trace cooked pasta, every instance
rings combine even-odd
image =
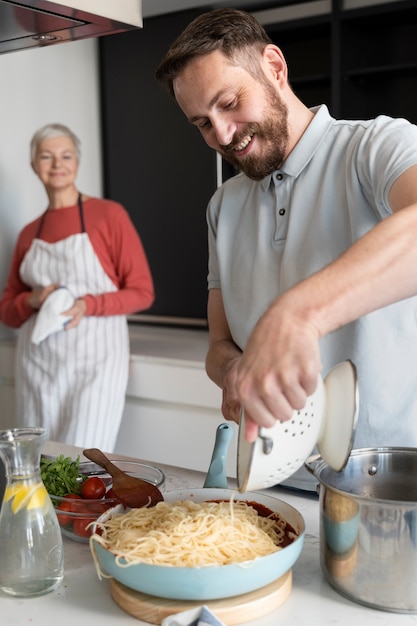
[[[236,563],[243,563],[278,551],[283,540],[286,522],[275,513],[268,517],[261,517],[254,508],[244,501],[231,501],[211,501],[199,503],[188,500],[171,503],[161,502],[150,508],[133,509],[124,514],[116,514],[103,523],[97,525],[97,529],[90,541],[96,541],[115,555],[118,566],[127,566],[140,563],[169,566],[186,567],[195,567]]]

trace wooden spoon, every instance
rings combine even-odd
[[[100,449],[95,448],[91,449],[87,449],[83,451],[84,456],[102,467],[112,476],[113,480],[112,488],[115,494],[122,502],[126,506],[133,508],[140,508],[144,506],[153,506],[164,499],[162,494],[156,486],[146,481],[127,474],[110,461]]]

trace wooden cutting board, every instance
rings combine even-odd
[[[289,596],[292,586],[292,574],[291,570],[277,580],[264,587],[249,593],[230,598],[204,601],[189,601],[160,598],[142,593],[128,588],[114,579],[110,580],[110,587],[112,598],[121,608],[132,616],[152,624],[160,624],[165,617],[200,606],[205,605],[227,626],[232,626],[256,619],[271,612],[282,604]]]

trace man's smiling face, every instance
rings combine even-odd
[[[218,50],[208,54],[197,57],[188,63],[174,81],[174,93],[179,105],[191,123],[198,128],[207,144],[222,155],[228,162],[254,180],[260,180],[278,168],[286,157],[288,142],[287,109],[277,91],[261,69],[261,75],[257,79],[242,66],[235,64]]]

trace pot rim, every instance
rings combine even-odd
[[[417,502],[401,499],[383,498],[366,494],[360,494],[348,491],[332,484],[328,480],[324,480],[321,476],[322,472],[328,469],[330,476],[335,476],[342,475],[352,457],[363,457],[374,454],[380,456],[386,454],[404,453],[413,455],[417,455],[417,448],[413,447],[399,446],[381,446],[377,447],[357,448],[351,451],[347,464],[342,470],[333,470],[329,464],[324,460],[320,454],[315,454],[309,457],[305,462],[306,469],[316,477],[320,484],[327,488],[329,488],[346,497],[351,497],[358,501],[365,502],[382,503],[385,505],[402,506],[415,506]]]

